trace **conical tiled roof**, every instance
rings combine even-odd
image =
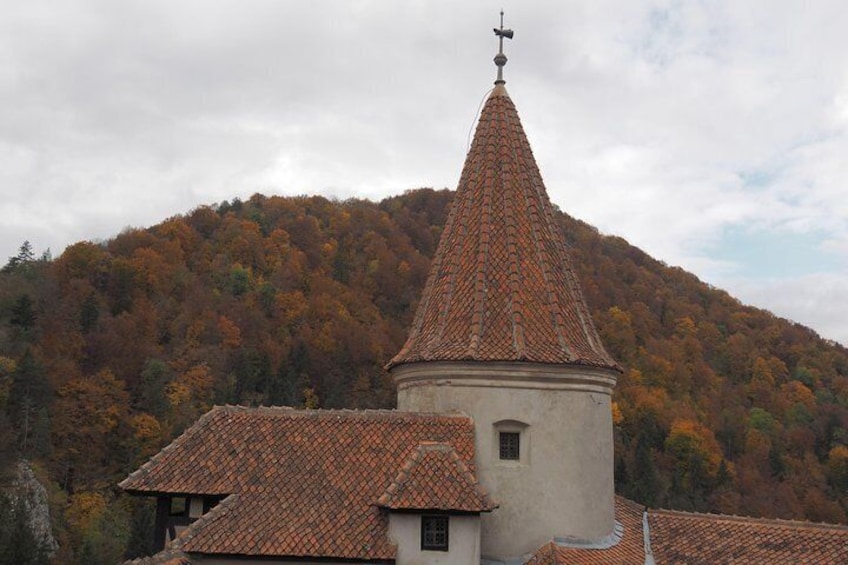
[[[531,149],[514,105],[502,84],[494,88],[483,109],[441,240],[406,345],[389,363],[390,367],[408,363],[432,361],[519,361],[618,368],[601,343],[590,316]]]

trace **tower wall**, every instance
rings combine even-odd
[[[611,393],[617,374],[612,370],[587,367],[514,363],[432,362],[397,366],[392,372],[398,386],[398,409],[413,411],[461,411],[470,415],[475,421],[477,477],[500,505],[495,511],[482,517],[481,551],[484,558],[507,559],[527,554],[553,539],[600,541],[612,535],[614,527],[613,437],[611,407]],[[518,460],[500,459],[499,436],[500,431],[519,433],[521,450]]]

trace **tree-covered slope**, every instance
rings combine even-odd
[[[35,259],[27,247],[0,272],[0,455],[6,463],[22,455],[36,461],[49,484],[62,562],[110,562],[145,551],[149,509],[117,494],[115,484],[215,403],[272,404],[331,407],[392,407],[395,393],[383,365],[402,345],[444,223],[452,192],[422,189],[376,203],[355,200],[336,203],[320,197],[263,197],[200,208],[147,229],[129,229],[105,243],[77,242],[55,260]],[[559,216],[597,324],[610,352],[625,367],[615,394],[617,491],[652,506],[845,522],[848,479],[848,350],[818,337],[812,330],[744,305],[679,269],[667,267],[618,238],[603,236],[583,222]]]

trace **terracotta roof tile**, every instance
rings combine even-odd
[[[603,549],[568,547],[552,542],[540,548],[524,565],[645,565],[645,558],[643,528],[642,524],[644,507],[621,497],[616,497],[615,504],[615,513],[616,519],[623,527],[622,537],[615,545]]]
[[[523,361],[557,364],[577,364],[619,369],[604,348],[594,326],[560,232],[539,171],[516,110],[504,87],[495,88],[483,109],[441,240],[406,344],[388,366],[424,361]]]
[[[456,511],[467,512],[489,512],[497,507],[479,484],[462,459],[450,444],[438,443],[422,443],[412,453],[393,482],[378,500],[378,505],[391,509]]]
[[[389,542],[387,513],[376,506],[377,500],[389,487],[422,441],[449,444],[471,474],[474,470],[474,432],[471,418],[459,415],[434,415],[388,411],[300,411],[287,408],[266,408],[218,407],[209,412],[177,439],[119,485],[133,493],[165,493],[230,495],[209,513],[189,527],[180,539],[179,548],[188,553],[227,553],[257,556],[300,556],[360,559],[394,559],[395,547]],[[446,489],[448,496],[458,496],[454,490]]]
[[[832,525],[730,516],[650,510],[648,518],[653,554],[657,564],[670,563],[685,565],[706,564],[766,564],[777,565],[802,563],[808,565],[848,563],[848,527]]]
[[[656,565],[717,565],[722,564],[749,565],[782,565],[795,564],[816,565],[848,563],[848,527],[836,525],[657,510],[648,510],[651,555]],[[641,565],[646,564],[643,525],[644,507],[621,497],[616,497],[616,519],[623,527],[623,536],[617,544],[605,549],[567,547],[553,542],[543,545],[524,565]]]

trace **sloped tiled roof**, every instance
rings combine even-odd
[[[388,539],[388,517],[376,506],[377,500],[388,488],[421,442],[437,442],[451,445],[465,466],[474,472],[474,431],[471,419],[460,415],[434,415],[388,411],[302,411],[284,408],[217,407],[202,417],[196,424],[119,485],[125,490],[136,493],[170,493],[228,495],[216,508],[191,525],[179,539],[179,548],[188,553],[237,554],[251,556],[293,556],[383,560],[395,557],[395,548]]]
[[[412,453],[392,483],[378,500],[378,505],[395,510],[435,510],[471,512],[488,512],[494,510],[496,506],[479,484],[455,449],[448,443],[421,443]]]
[[[388,366],[425,361],[522,361],[555,364],[575,364],[618,369],[602,345],[591,318],[537,166],[514,105],[502,84],[494,88],[482,111],[471,149],[467,156],[457,190],[407,342]]]
[[[616,544],[606,548],[587,548],[569,547],[550,542],[536,552],[524,565],[645,565],[644,539],[642,522],[644,507],[626,499],[617,496],[615,500],[615,518],[623,527],[622,537]]]
[[[719,564],[765,564],[776,565],[801,564],[810,565],[848,563],[848,527],[843,526],[719,515],[699,514],[672,511],[650,510],[648,518],[652,551],[657,564],[671,563],[684,565]]]
[[[723,564],[746,565],[786,565],[793,564],[818,565],[848,563],[848,527],[836,525],[660,510],[647,510],[651,557],[656,565],[718,565]],[[643,526],[644,507],[626,499],[616,496],[615,518],[623,527],[623,536],[617,544],[603,549],[568,547],[553,542],[543,545],[524,565],[643,565],[647,563]]]

